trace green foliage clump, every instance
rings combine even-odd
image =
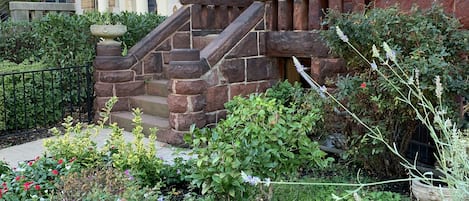
[[[192,134],[193,139],[186,139],[194,147],[193,151],[198,157],[192,174],[189,176],[193,184],[202,189],[202,194],[211,194],[221,198],[246,199],[253,195],[251,189],[244,185],[241,176],[242,171],[252,175],[257,175],[263,178],[280,179],[298,177],[300,169],[319,168],[327,166],[332,159],[325,158],[325,153],[320,150],[318,143],[311,140],[307,135],[321,119],[321,110],[316,101],[305,101],[320,99],[316,94],[303,91],[301,95],[293,95],[285,98],[292,98],[287,105],[287,100],[278,100],[272,97],[283,97],[282,93],[277,93],[272,90],[264,95],[251,95],[247,98],[236,97],[225,105],[228,112],[227,118],[219,123],[214,129],[193,129]],[[291,84],[290,89],[294,90]]]
[[[348,62],[348,67],[352,73],[348,76],[339,78],[337,85],[340,91],[336,96],[342,101],[367,124],[377,126],[390,144],[396,142],[399,149],[404,154],[417,122],[415,120],[415,112],[403,104],[397,104],[399,95],[384,78],[376,75],[369,66],[359,55],[355,54],[353,49],[337,37],[335,27],[340,27],[351,40],[352,45],[367,58],[372,58],[371,44],[390,43],[405,74],[417,79],[423,93],[435,104],[437,99],[432,95],[435,91],[434,78],[438,75],[441,79],[446,97],[443,103],[448,109],[448,113],[455,115],[459,111],[454,103],[457,96],[469,97],[469,63],[460,55],[469,53],[469,44],[467,32],[459,30],[460,26],[458,20],[446,15],[440,7],[434,7],[426,11],[414,10],[410,13],[401,13],[397,8],[377,9],[368,10],[363,13],[341,14],[332,12],[327,17],[327,22],[331,30],[324,32],[324,37],[333,51]],[[399,164],[394,160],[390,158],[382,145],[375,140],[364,137],[365,129],[359,129],[350,121],[348,126],[353,127],[348,133],[351,138],[351,149],[349,153],[357,157],[353,158],[369,169],[394,174],[400,170],[395,170],[384,164]],[[405,90],[405,85],[395,77],[390,77],[391,82]],[[389,74],[390,69],[383,69],[384,74]]]
[[[0,22],[0,60],[8,60],[16,63],[20,63],[27,59],[34,62],[40,61],[50,66],[72,66],[83,65],[92,61],[95,55],[95,46],[99,39],[91,34],[90,29],[90,25],[101,22],[106,19],[106,15],[96,12],[88,12],[83,15],[70,15],[62,13],[49,13],[41,19],[30,22],[11,22],[13,21]],[[111,17],[112,22],[119,22],[128,27],[128,32],[119,39],[128,47],[131,47],[163,21],[164,17],[153,14],[140,15],[133,13],[125,12],[117,15],[113,14]]]
[[[102,117],[99,126],[87,126],[85,130],[83,124],[79,123],[72,125],[71,118],[67,118],[64,124],[65,130],[63,134],[55,128],[53,132],[58,138],[44,140],[44,144],[48,154],[56,157],[71,158],[76,158],[76,162],[85,167],[95,167],[103,164],[107,164],[119,170],[123,171],[130,170],[135,177],[145,186],[156,186],[161,180],[159,172],[162,167],[162,160],[156,157],[155,140],[156,142],[156,130],[151,134],[148,144],[144,144],[142,130],[141,113],[138,109],[134,110],[134,120],[135,126],[132,133],[134,137],[133,142],[126,142],[123,137],[123,129],[119,128],[116,123],[110,125],[112,132],[104,147],[98,148],[97,144],[91,140],[91,136],[97,136],[104,123],[108,121],[110,112],[113,105],[118,101],[115,97],[107,101],[105,111],[100,114]]]

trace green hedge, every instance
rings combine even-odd
[[[17,63],[21,63],[25,60],[36,62],[41,62],[50,66],[73,66],[86,64],[93,60],[95,53],[95,46],[99,39],[91,34],[89,29],[90,25],[104,21],[106,17],[102,14],[95,12],[90,12],[83,15],[71,15],[60,13],[50,13],[39,20],[31,22],[0,22],[0,60],[7,60]],[[124,24],[128,27],[128,32],[119,39],[128,47],[131,47],[163,21],[164,17],[153,14],[140,15],[133,13],[125,12],[117,15],[113,14],[111,17],[112,22]]]

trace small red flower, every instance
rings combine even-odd
[[[360,88],[365,89],[367,85],[366,84],[364,81],[360,86]]]
[[[70,162],[70,163],[76,160],[76,157],[74,157],[68,161]]]
[[[7,186],[6,182],[3,182],[2,185],[3,187],[7,187]]]
[[[29,161],[28,164],[30,166],[34,165],[33,164],[33,161]]]
[[[59,171],[54,169],[55,170],[50,171],[53,173],[51,174],[58,175],[59,173]]]
[[[40,156],[37,156],[35,159],[35,161],[38,161],[40,158]]]
[[[58,162],[59,166],[60,165],[63,163],[63,159],[60,159]]]
[[[22,178],[20,176],[16,176],[15,180],[18,181]]]
[[[39,191],[41,189],[40,185],[35,185],[35,189]]]
[[[29,182],[27,182],[23,184],[25,191],[29,190],[31,185],[31,184],[35,183],[31,181]]]

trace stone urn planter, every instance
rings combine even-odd
[[[412,186],[411,184],[412,194],[418,199],[416,200],[425,201],[452,201],[451,195],[451,191],[449,188],[445,187],[435,186],[426,184],[421,182],[420,180],[415,179],[413,180],[412,181]]]
[[[127,27],[124,25],[90,25],[90,30],[93,36],[94,35],[102,38],[104,39],[97,44],[108,45],[119,45],[122,43],[114,40],[114,39],[125,34],[127,31]]]

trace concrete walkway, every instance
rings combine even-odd
[[[31,142],[6,148],[0,150],[0,160],[7,162],[10,166],[15,167],[19,162],[24,161],[32,160],[37,156],[42,156],[45,150],[43,143],[44,139]],[[157,156],[163,159],[167,163],[172,163],[173,159],[177,157],[182,157],[186,159],[190,158],[189,154],[190,150],[172,147],[168,144],[160,142],[156,143],[157,152]],[[98,147],[102,147],[111,132],[111,129],[102,129],[98,136],[93,139],[96,142]],[[132,134],[128,132],[124,131],[124,139],[130,143],[134,138]],[[144,142],[148,142],[148,138],[144,138]]]

